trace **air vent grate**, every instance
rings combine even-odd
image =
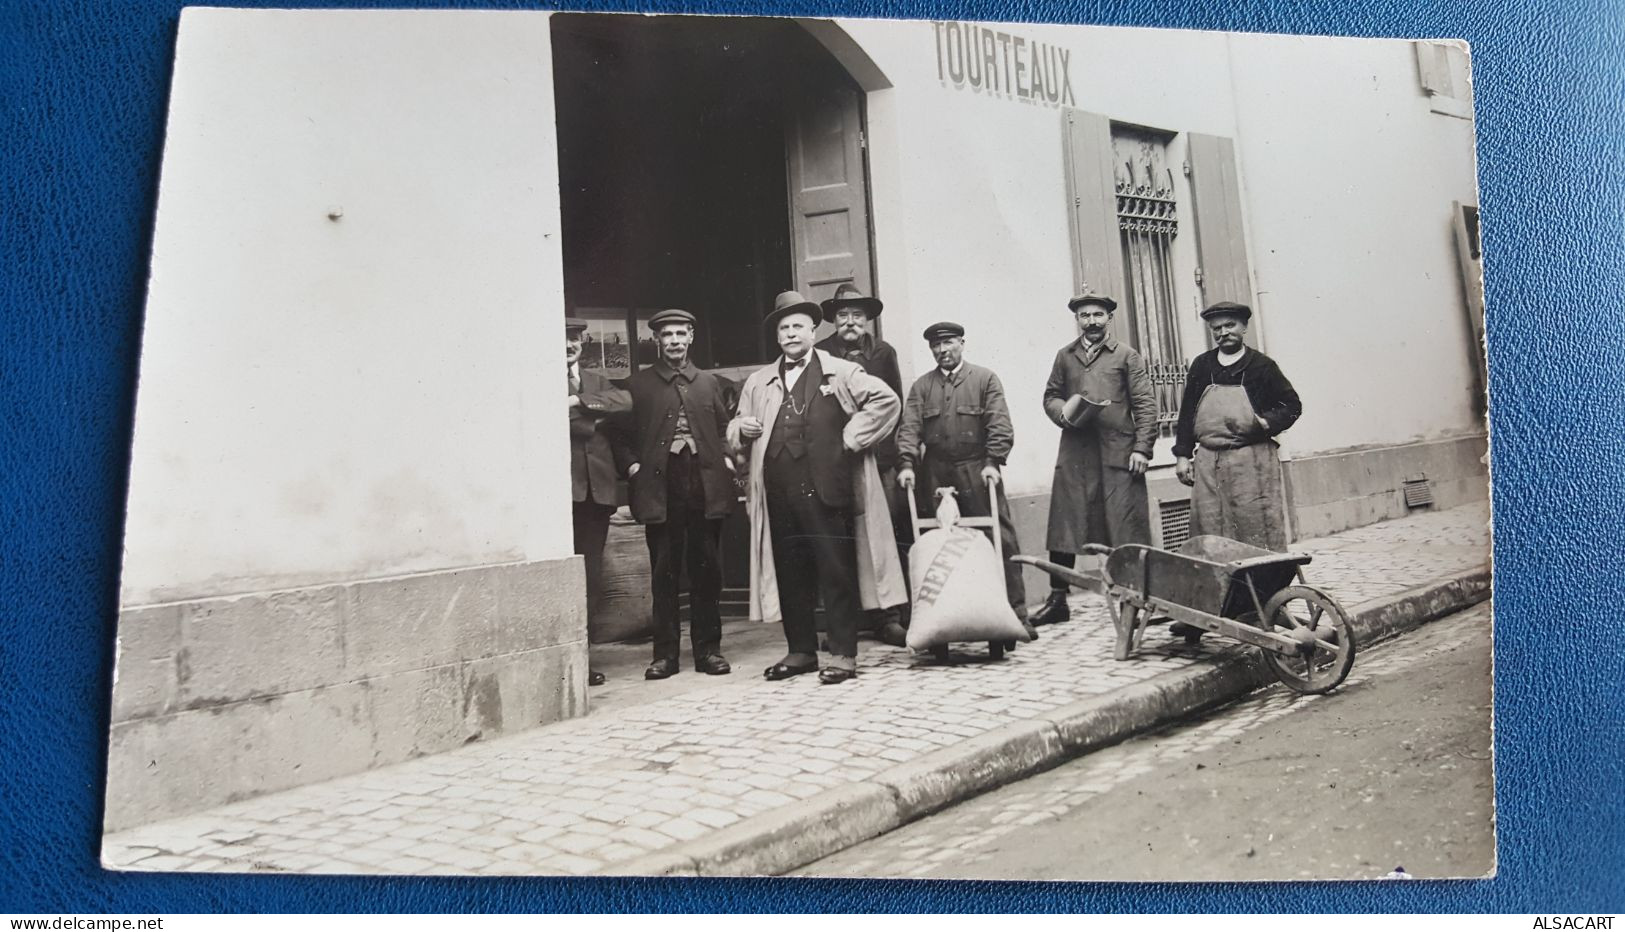
[[[1159,522],[1161,530],[1160,546],[1169,550],[1175,550],[1190,538],[1191,504],[1189,499],[1159,501]]]
[[[1435,503],[1429,482],[1424,473],[1404,480],[1403,491],[1406,507],[1412,509],[1431,506]]]

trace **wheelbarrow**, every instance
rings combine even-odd
[[[996,565],[1003,568],[1005,560],[1002,550],[1002,535],[999,528],[997,487],[993,480],[987,479],[989,501],[995,514],[989,517],[971,517],[961,515],[952,522],[956,526],[977,529],[989,529],[996,559]],[[911,479],[903,485],[910,513],[912,532],[915,542],[926,531],[942,527],[942,522],[934,517],[921,518],[915,494],[915,483]],[[995,661],[1002,660],[1008,650],[1014,650],[1016,641],[987,641],[989,658]],[[943,663],[951,662],[950,645],[944,644],[933,647],[931,651],[936,660]],[[938,498],[944,495],[957,495],[952,487],[942,486],[937,489]]]
[[[1012,560],[1035,567],[1080,588],[1102,593],[1111,600],[1116,634],[1115,659],[1126,660],[1137,651],[1146,628],[1152,623],[1171,620],[1186,625],[1186,642],[1195,643],[1204,631],[1261,648],[1266,664],[1283,684],[1299,693],[1318,694],[1332,690],[1346,678],[1354,661],[1357,646],[1346,612],[1329,593],[1308,584],[1301,569],[1313,560],[1309,554],[1272,552],[1221,536],[1204,535],[1189,539],[1174,552],[1143,545],[1106,546],[1089,544],[1082,552],[1106,557],[1098,579],[1032,556],[1016,555]]]

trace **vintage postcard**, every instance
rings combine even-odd
[[[137,395],[107,777],[103,864],[126,870],[503,875],[773,875],[1131,881],[1484,876],[1494,871],[1489,517],[1483,304],[1468,50],[1458,41],[1346,39],[1007,23],[561,13],[187,9],[179,23]]]

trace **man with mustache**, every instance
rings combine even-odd
[[[1111,546],[1150,543],[1149,502],[1145,478],[1157,433],[1157,411],[1153,385],[1141,355],[1108,333],[1117,302],[1107,296],[1086,292],[1068,302],[1081,336],[1058,352],[1042,399],[1047,415],[1062,429],[1052,490],[1046,544],[1052,563],[1074,567],[1077,553],[1089,542]],[[1066,582],[1052,577],[1051,594],[1030,621],[1037,626],[1069,619]]]
[[[954,488],[960,513],[970,518],[998,515],[1003,554],[1019,554],[1020,550],[1007,499],[1002,489],[1001,469],[1013,447],[1014,435],[1002,384],[992,370],[963,361],[965,328],[955,322],[941,322],[928,327],[923,333],[938,367],[918,378],[910,389],[898,435],[899,466],[896,481],[905,488],[915,484],[915,466],[920,467],[919,490],[923,511],[934,507],[936,489],[946,487]],[[1006,560],[1003,568],[1008,599],[1017,617],[1027,624],[1026,593],[1020,565]],[[996,503],[990,501],[989,482],[995,487]]]
[[[632,410],[632,396],[598,373],[583,371],[580,364],[587,321],[577,318],[566,318],[567,406],[571,455],[572,513],[574,552],[584,556],[589,620],[602,602],[602,556],[611,515],[617,508],[617,454],[620,448],[607,430],[611,418],[619,418]],[[603,674],[589,667],[588,685],[603,684]]]
[[[655,314],[648,323],[658,342],[658,361],[631,376],[633,461],[628,468],[631,515],[644,526],[650,558],[654,622],[654,658],[643,676],[653,681],[677,674],[680,664],[679,580],[685,566],[690,585],[690,642],[695,670],[711,675],[726,675],[732,670],[721,651],[720,595],[722,584],[719,552],[722,524],[736,496],[731,460],[723,440],[730,414],[719,377],[698,369],[689,358],[697,318],[685,310],[669,309]]]
[[[780,680],[818,670],[821,684],[842,683],[856,676],[857,628],[862,611],[899,605],[908,597],[872,449],[896,427],[901,401],[886,383],[858,365],[813,347],[822,308],[793,291],[780,294],[763,324],[781,346],[781,358],[747,377],[727,436],[734,453],[749,460],[747,505],[750,518],[750,618],[769,622],[782,620],[788,649],[786,657],[763,672],[768,680]],[[820,664],[814,609],[821,598],[826,613],[828,652]]]
[[[1284,551],[1288,543],[1276,436],[1290,427],[1303,413],[1299,397],[1274,360],[1243,343],[1252,313],[1247,305],[1220,301],[1200,313],[1214,338],[1215,348],[1196,357],[1190,365],[1181,406],[1174,448],[1177,478],[1192,489],[1191,535],[1217,534],[1271,550]]]
[[[817,344],[816,348],[860,365],[870,374],[882,379],[900,398],[904,395],[896,350],[871,332],[872,322],[882,313],[884,305],[878,298],[866,296],[852,283],[842,283],[833,297],[821,303],[824,321],[836,327],[834,334]],[[900,559],[904,558],[910,539],[906,505],[895,482],[898,456],[895,434],[887,434],[873,449],[894,530],[897,534]],[[908,606],[906,602],[901,607],[867,612],[867,626],[882,641],[893,646],[905,646]]]

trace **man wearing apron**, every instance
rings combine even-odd
[[[1284,551],[1288,544],[1277,443],[1273,438],[1291,426],[1302,413],[1300,398],[1273,360],[1243,343],[1252,311],[1246,305],[1220,301],[1202,312],[1217,347],[1193,359],[1183,396],[1174,449],[1177,478],[1192,489],[1190,536],[1219,535],[1274,551]]]

